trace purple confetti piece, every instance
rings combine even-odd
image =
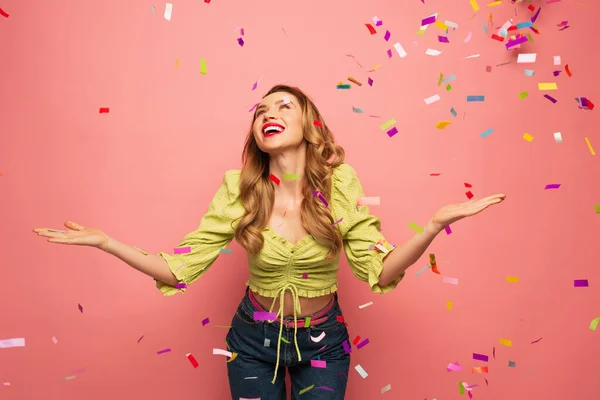
[[[82,314],[83,312],[83,308],[78,302],[78,309],[79,309]]]
[[[360,349],[368,344],[369,344],[369,340],[367,337],[366,339],[359,343],[358,342],[357,349]]]
[[[544,97],[551,101],[554,105],[557,101],[557,100],[549,95],[547,94],[545,94]]]
[[[398,131],[396,127],[393,127],[393,128],[387,131],[387,133],[389,137],[393,137],[394,135],[398,133]]]
[[[379,20],[376,22],[376,26],[382,26],[383,22],[384,21]]]
[[[373,86],[373,81],[369,76],[368,81],[369,86]]]
[[[452,233],[452,231],[450,227],[451,226],[447,226],[444,228],[446,232],[448,235]]]
[[[320,389],[333,392],[334,390],[328,387],[324,386],[320,386],[315,388],[316,389]]]
[[[164,349],[157,352],[158,355],[163,354],[169,352],[171,352],[171,349],[169,348],[165,349]]]
[[[531,344],[537,343],[542,340],[542,337],[540,337],[540,338],[536,340],[531,342]]]
[[[181,283],[177,283],[175,286],[176,289],[182,289],[187,288],[187,284],[183,282],[179,282]]]
[[[139,343],[144,337],[144,335],[143,335],[138,339],[137,343],[139,344]]]
[[[531,22],[534,23],[537,19],[540,13],[541,9],[541,7],[539,7],[535,15],[531,18]]]
[[[545,189],[557,189],[562,185],[560,184],[550,184],[546,185]]]
[[[255,321],[268,320],[275,320],[277,319],[276,314],[275,312],[261,312],[255,311],[254,314],[254,319]]]
[[[324,207],[328,207],[328,203],[322,195],[320,192],[317,196],[323,203],[326,206]]]
[[[302,275],[302,279],[307,279],[308,278],[308,274],[307,273],[303,273]]]
[[[258,81],[256,81],[253,85],[251,90],[253,91],[257,88],[258,84]]]
[[[176,248],[174,250],[174,254],[184,254],[189,253],[191,252],[191,248],[190,246],[186,246],[188,247]]]
[[[205,318],[202,322],[202,326],[203,326],[207,325],[210,321],[209,322],[209,318]]]
[[[488,381],[485,377],[484,379],[486,383],[486,386],[488,386]]]
[[[475,353],[473,353],[473,359],[476,360],[487,362],[489,361],[489,357],[486,355]]]
[[[255,103],[257,104],[254,104],[250,110],[247,112],[252,112],[258,105],[260,103]]]
[[[241,28],[240,31],[240,33],[243,37],[244,33],[244,28]]]
[[[343,219],[344,218],[340,218],[340,219],[333,223],[332,226],[334,226],[341,222]]]
[[[528,41],[527,37],[525,36],[523,36],[519,38],[508,42],[505,45],[505,46],[507,50],[512,47],[519,45]]]
[[[388,58],[391,58],[392,56],[392,51],[393,50],[389,49],[387,51]]]
[[[581,102],[581,105],[586,108],[588,107],[588,103],[587,98],[583,97],[580,98]]]
[[[587,278],[582,280],[574,280],[574,287],[588,287],[589,285]]]
[[[387,41],[390,39],[391,34],[389,30],[386,30],[386,32],[384,36],[384,40]]]
[[[553,70],[553,75],[556,76],[557,76],[563,71],[559,70],[555,70],[554,72]]]
[[[436,19],[435,15],[434,17],[433,15],[422,20],[422,24],[421,26],[429,25],[430,24],[435,23]]]
[[[479,384],[472,384],[474,385],[470,385],[464,388],[468,389],[471,389],[475,387],[479,386]]]
[[[564,27],[559,29],[559,31],[562,31],[570,27],[570,25],[569,27],[568,25]]]
[[[351,348],[348,342],[348,340],[346,340],[343,342],[343,346],[346,353],[349,354],[351,353]]]
[[[493,348],[493,358],[495,359],[496,358],[495,355],[496,355],[495,346]]]
[[[237,39],[239,45],[242,47],[244,46],[244,41],[241,37]]]
[[[447,37],[440,35],[438,35],[438,41],[444,43],[449,43],[449,39]]]

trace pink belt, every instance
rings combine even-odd
[[[332,298],[328,305],[320,311],[313,316],[298,318],[296,323],[296,327],[301,328],[303,327],[306,328],[310,326],[316,326],[328,320],[327,314],[333,306],[334,298]],[[254,295],[252,290],[249,290],[248,292],[250,300],[254,306],[256,308],[263,311],[267,311],[257,300]],[[294,328],[294,321],[288,320],[284,321],[284,325],[288,328]]]

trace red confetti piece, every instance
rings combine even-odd
[[[105,109],[104,107],[99,109],[99,113],[109,113],[109,108],[106,107]]]
[[[269,177],[275,184],[279,185],[280,183],[280,181],[275,175],[271,174],[270,173]]]
[[[475,373],[488,373],[488,367],[486,366],[482,366],[484,367],[472,367],[472,372]]]
[[[204,0],[205,3],[209,4],[211,0]]]
[[[336,318],[338,322],[345,322],[344,317],[342,316],[337,316]]]
[[[313,124],[315,125],[313,126],[322,127],[322,123],[320,121],[316,120],[314,120]]]
[[[9,16],[9,14],[5,12],[1,7],[0,10],[0,15],[1,15],[6,18],[10,17]]]
[[[469,191],[465,193],[468,198],[470,199],[474,197],[472,193],[470,192],[472,191]]]
[[[528,9],[532,12],[536,11],[535,10],[535,6],[534,6],[530,4],[528,7]]]
[[[468,183],[464,183],[465,187],[471,188],[472,186],[472,185]]]
[[[200,365],[198,363],[191,353],[189,354],[186,355],[186,356],[191,363],[194,368],[196,368]],[[209,1],[211,0],[207,0]]]
[[[502,42],[504,41],[504,37],[494,34],[491,37],[496,40]]]
[[[353,344],[355,345],[359,342],[360,338],[360,336],[355,336],[357,337],[353,340]]]
[[[431,173],[430,176],[439,176],[442,174],[440,173]]]
[[[572,75],[572,74],[569,68],[568,64],[566,65],[565,66],[565,70],[568,76],[571,77]]]
[[[368,23],[364,25],[368,28],[368,29],[371,34],[373,35],[377,33],[373,26],[370,24]]]

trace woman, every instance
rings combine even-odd
[[[266,400],[285,398],[285,367],[290,372],[294,400],[302,393],[306,399],[343,399],[350,365],[348,333],[336,296],[338,263],[343,249],[355,277],[368,283],[374,293],[385,293],[395,288],[403,277],[407,268],[418,260],[438,233],[447,225],[502,201],[506,196],[500,194],[476,201],[442,207],[427,224],[423,232],[399,247],[390,247],[380,232],[380,221],[361,203],[364,193],[354,169],[344,162],[344,150],[335,144],[333,136],[312,101],[298,88],[280,85],[271,88],[256,108],[251,128],[246,140],[242,158],[243,169],[226,171],[222,184],[213,199],[197,230],[185,236],[176,254],[150,255],[121,243],[97,229],[84,227],[69,221],[65,225],[72,230],[66,232],[37,228],[33,230],[55,243],[95,246],[117,257],[138,270],[156,279],[157,286],[164,295],[176,294],[204,274],[234,237],[248,253],[250,279],[227,336],[228,348],[235,354],[227,363],[232,399],[255,398]]]

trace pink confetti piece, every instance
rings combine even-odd
[[[254,104],[250,110],[247,112],[252,112],[259,104],[260,103],[255,103],[257,104]]]
[[[443,276],[442,282],[456,285],[458,284],[458,279],[456,278],[445,276]]]
[[[435,23],[436,19],[436,16],[434,15],[429,17],[428,17],[422,20],[422,24],[421,26],[429,25],[430,24]]]
[[[191,253],[191,246],[186,246],[188,247],[176,248],[174,250],[174,254],[184,254]]]
[[[450,227],[451,226],[447,226],[443,229],[445,229],[446,234],[448,234],[448,235],[452,233],[452,231]]]
[[[468,43],[471,40],[472,36],[472,32],[469,32],[467,36],[464,40],[464,43]]]
[[[454,371],[461,371],[462,368],[461,367],[458,363],[459,362],[455,362],[453,363],[449,363],[447,367],[447,372]]]
[[[157,352],[158,355],[163,354],[169,352],[171,352],[171,349],[170,348],[166,348],[166,349],[161,350]]]
[[[308,277],[308,273],[303,273],[302,275],[302,279],[307,279]]]
[[[326,361],[324,360],[311,360],[311,367],[318,368],[326,368]]]
[[[314,389],[317,389],[324,390],[333,392],[334,391],[333,389],[326,386],[319,386]]]
[[[276,313],[274,312],[261,312],[255,311],[254,314],[254,320],[257,321],[269,320],[273,321],[277,319]]]
[[[344,218],[340,218],[340,219],[333,223],[332,226],[334,226],[341,222],[343,219]]]
[[[175,285],[176,290],[177,289],[183,289],[187,288],[187,284],[183,282],[180,282]]]

